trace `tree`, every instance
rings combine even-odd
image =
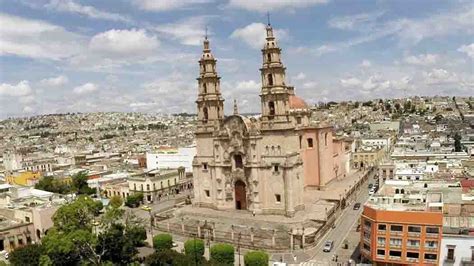
[[[110,198],[109,205],[114,208],[118,208],[122,206],[123,202],[122,198],[119,196],[113,196]]]
[[[9,259],[11,265],[16,266],[30,265],[32,266],[39,265],[39,261],[41,256],[43,252],[43,249],[41,245],[36,244],[33,244],[25,246],[16,249],[11,252]]]
[[[80,195],[84,194],[87,195],[94,194],[95,190],[89,187],[87,181],[88,179],[87,174],[85,171],[81,171],[72,177],[72,186],[75,192]]]
[[[218,265],[234,265],[234,259],[235,253],[234,248],[232,245],[228,244],[216,244],[212,246],[210,250],[210,254],[211,262]]]
[[[269,257],[269,256],[266,252],[262,251],[250,251],[246,253],[244,257],[244,261],[246,266],[264,266],[268,265]]]
[[[38,189],[61,194],[66,194],[70,192],[71,190],[70,186],[63,182],[58,181],[53,178],[55,177],[50,176],[46,176],[42,178],[41,178],[37,184],[35,184],[35,188]]]
[[[185,253],[190,259],[195,261],[199,261],[203,260],[203,256],[204,254],[205,248],[203,240],[199,239],[190,239],[192,240],[187,240],[184,245]]]
[[[135,207],[139,206],[142,201],[143,201],[143,193],[139,192],[128,196],[127,197],[125,201],[125,205],[132,208]]]
[[[127,264],[132,262],[133,258],[138,252],[138,251],[132,240],[127,237],[126,232],[125,226],[121,224],[114,224],[106,231],[101,233],[98,238],[98,244],[96,248],[96,252],[101,255],[102,261],[110,261],[114,264]]]
[[[461,137],[457,132],[454,137],[454,144],[455,152],[461,152],[462,150]]]
[[[168,250],[164,250],[158,251],[146,257],[145,262],[144,260],[145,265],[150,266],[156,266],[171,265],[175,266],[188,265],[195,265],[195,264],[194,260],[189,260],[191,259],[187,256],[183,254],[171,249],[166,249]],[[201,264],[198,265],[202,265],[202,262]]]
[[[64,205],[59,208],[53,216],[54,225],[59,231],[63,231],[67,233],[75,230],[84,229],[91,230],[94,217],[98,215],[102,204],[101,202],[97,202],[91,198],[87,196],[80,196],[73,202],[69,204]]]
[[[153,247],[158,251],[169,249],[171,249],[173,243],[172,236],[168,234],[159,234],[153,237]]]
[[[400,103],[396,102],[398,103],[394,103],[396,104],[394,105],[397,112],[401,112],[400,111],[401,106]]]

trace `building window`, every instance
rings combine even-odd
[[[389,256],[392,257],[399,257],[397,258],[401,257],[401,251],[391,250],[389,252]]]
[[[454,253],[455,249],[456,248],[452,246],[448,246],[448,248],[446,260],[453,261],[455,260]]]
[[[162,190],[163,186],[163,181],[161,181],[160,183],[160,187]]]
[[[411,247],[419,247],[420,245],[420,240],[414,240],[411,239],[407,240],[407,245]]]
[[[385,231],[386,229],[386,224],[379,224],[378,226],[378,230],[381,231]]]
[[[425,241],[425,248],[437,248],[438,246],[438,242],[436,241],[432,241],[429,240]]]
[[[207,107],[204,107],[203,110],[203,122],[206,123],[208,119],[208,111]]]
[[[270,62],[271,62],[271,55],[269,52],[267,55],[267,61]]]
[[[268,85],[271,86],[273,86],[273,79],[272,74],[268,74],[267,77],[268,81]]]
[[[407,252],[406,255],[407,258],[416,259],[420,258],[419,257],[419,253],[417,252]]]
[[[137,190],[136,185],[134,182],[134,190],[136,191]]]
[[[426,227],[426,233],[431,234],[438,234],[439,232],[439,228],[435,227]]]
[[[270,116],[274,116],[275,114],[275,105],[273,101],[270,101],[268,104],[269,110],[269,114]]]
[[[325,146],[329,145],[328,144],[328,133],[325,133],[325,138],[324,136],[325,140]]]
[[[296,120],[297,124],[301,124],[302,120],[301,117],[297,117]]]
[[[408,226],[408,232],[411,233],[420,233],[421,231],[421,227],[417,226]]]
[[[364,227],[365,227],[370,230],[372,225],[370,221],[366,220],[364,220]]]
[[[425,253],[424,255],[424,259],[429,260],[437,260],[437,254]]]
[[[377,244],[380,245],[385,246],[386,240],[384,237],[378,237],[377,240]]]
[[[299,144],[301,150],[302,147],[302,136],[299,136]]]
[[[144,187],[142,183],[141,186],[141,191],[144,191]]]
[[[207,86],[205,82],[203,85],[204,94],[208,93],[207,92]]]
[[[210,191],[209,190],[205,190],[205,193],[206,197],[210,197]]]
[[[390,245],[393,246],[401,246],[402,244],[402,239],[395,238],[391,238],[390,241]]]
[[[26,216],[25,219],[25,220],[28,224],[30,221],[30,217]]]
[[[377,256],[379,256],[384,257],[385,255],[385,250],[381,249],[378,249],[377,252]]]
[[[403,230],[403,226],[401,225],[391,225],[390,230],[393,232],[402,232]]]
[[[313,139],[311,138],[307,138],[308,149],[309,148],[313,148]]]
[[[23,239],[21,238],[19,238],[18,241],[19,246],[23,246],[24,242],[23,244]]]
[[[274,173],[278,173],[279,171],[279,164],[275,164],[274,163],[273,168]]]
[[[208,170],[208,163],[202,163],[202,167],[204,171]]]
[[[242,156],[239,154],[235,154],[234,157],[235,167],[241,169],[243,168],[243,163]]]
[[[275,194],[276,203],[281,203],[281,195],[279,194]]]

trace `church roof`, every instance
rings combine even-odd
[[[304,109],[308,108],[308,106],[305,102],[304,100],[299,97],[295,95],[290,95],[289,97],[289,101],[290,109]]]

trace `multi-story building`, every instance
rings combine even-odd
[[[384,157],[385,153],[385,149],[383,148],[371,147],[366,147],[364,146],[357,149],[356,150],[352,155],[352,164],[353,168],[366,168],[378,165],[378,164]]]
[[[180,167],[184,167],[186,172],[192,172],[192,163],[193,159],[196,154],[196,147],[186,147],[184,148],[162,148],[155,152],[147,153],[146,156],[146,160],[147,170],[150,171],[158,169],[176,169]]]

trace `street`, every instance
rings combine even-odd
[[[332,229],[325,235],[322,238],[315,248],[310,261],[305,265],[330,265],[333,259],[338,253],[343,246],[343,242],[352,228],[359,220],[359,218],[363,210],[363,206],[369,197],[367,184],[373,181],[374,172],[372,172],[367,182],[363,183],[361,186],[360,191],[357,192],[355,201],[351,201],[351,205],[348,205],[336,222],[336,227]],[[323,252],[324,243],[328,240],[334,241],[334,245],[330,252]],[[355,202],[361,203],[361,206],[359,210],[352,210]]]

